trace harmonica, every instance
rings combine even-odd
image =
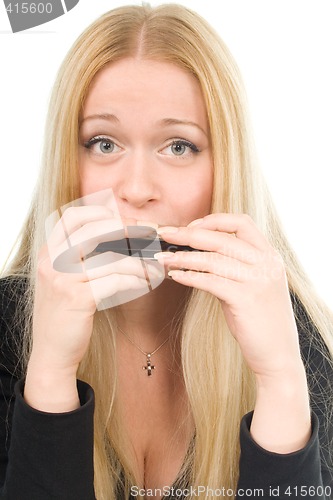
[[[180,245],[166,242],[159,236],[154,228],[146,226],[128,226],[125,228],[116,230],[98,237],[95,237],[76,245],[72,246],[69,238],[68,241],[68,248],[55,258],[53,262],[54,269],[61,272],[82,272],[82,261],[85,261],[87,266],[97,267],[114,261],[115,258],[121,259],[129,256],[145,260],[155,260],[154,255],[159,252],[194,251],[204,251],[185,245]],[[110,252],[114,254],[110,261],[107,255],[105,260],[102,255]],[[98,255],[97,259],[88,260]],[[103,239],[105,240],[98,243],[98,239]]]
[[[86,258],[102,253],[110,251],[116,253],[128,256],[133,256],[149,260],[154,259],[154,254],[158,252],[194,251],[202,251],[186,245],[180,245],[167,242],[158,236],[153,237],[135,238],[125,238],[117,240],[113,240],[100,243],[91,254],[89,254]]]

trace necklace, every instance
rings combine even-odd
[[[153,355],[164,346],[169,339],[169,337],[164,340],[155,350],[149,353],[142,350],[140,346],[138,346],[118,325],[118,328],[123,334],[140,352],[146,356],[146,366],[142,366],[142,370],[143,369],[147,371],[147,375],[150,376],[152,375],[152,370],[154,370],[156,366],[151,364],[151,356]]]

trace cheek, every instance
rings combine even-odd
[[[101,174],[101,172],[97,173],[95,172],[94,168],[88,168],[84,163],[80,165],[80,195],[83,196],[99,191],[103,190],[107,188],[112,188],[110,181],[105,174]]]
[[[211,204],[212,198],[212,182],[203,182],[200,187],[200,189],[194,190],[193,188],[191,203],[193,212],[197,217],[201,217],[210,213]]]
[[[213,176],[211,172],[206,171],[205,175],[196,176],[195,178],[191,177],[187,179],[186,183],[178,185],[178,189],[174,193],[173,198],[178,208],[178,212],[182,214],[182,222],[184,226],[195,219],[200,218],[210,213],[213,188]]]
[[[213,167],[211,162],[209,162],[209,168],[206,167],[198,176],[195,183],[192,187],[193,191],[193,196],[194,198],[193,203],[197,205],[197,209],[202,212],[202,215],[207,215],[210,211],[212,199],[213,189]]]
[[[95,185],[95,180],[91,174],[91,170],[88,167],[87,163],[84,158],[83,155],[79,155],[79,175],[80,191],[80,195],[83,196],[90,194],[94,191]]]

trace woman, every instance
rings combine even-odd
[[[204,20],[184,7],[167,5],[153,9],[148,6],[119,8],[102,16],[79,38],[64,62],[56,83],[50,107],[44,165],[18,253],[2,281],[3,391],[1,416],[9,415],[10,451],[2,456],[3,498],[113,499],[143,496],[159,498],[206,497],[212,490],[221,496],[298,497],[329,498],[332,485],[332,319],[329,312],[317,298],[284,237],[265,186],[255,166],[246,118],[245,103],[237,69],[228,51]],[[137,226],[154,227],[168,244],[190,246],[198,251],[157,254],[155,263],[142,266],[140,258],[119,259],[102,266],[89,265],[90,242],[102,243],[105,233]],[[119,215],[106,203],[66,207],[79,197],[85,199],[112,188]],[[81,251],[66,269],[56,269],[55,260],[68,245]],[[44,225],[46,218],[59,209],[60,215],[46,242]],[[137,299],[128,301],[123,296],[137,290]],[[2,438],[8,450],[7,427],[3,426]],[[109,297],[116,307],[99,307]],[[169,278],[154,288],[154,282],[162,276]],[[17,379],[14,417],[13,386]]]

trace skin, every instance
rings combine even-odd
[[[193,287],[210,292],[219,299],[228,324],[257,380],[258,392],[251,429],[252,436],[262,448],[279,453],[293,452],[303,447],[310,437],[310,414],[305,373],[299,351],[297,331],[290,301],[283,261],[247,215],[209,214],[213,182],[211,149],[206,111],[200,88],[194,77],[173,64],[135,59],[124,59],[105,68],[95,77],[85,104],[80,131],[80,179],[82,196],[111,187],[125,225],[151,221],[159,226],[159,232],[167,242],[189,245],[205,251],[157,255],[160,266],[171,277],[150,293],[118,307],[120,327],[145,350],[152,351],[173,333],[169,321],[176,315],[189,289]],[[52,412],[70,411],[79,405],[76,387],[76,372],[89,344],[96,301],[128,289],[139,289],[145,285],[142,267],[134,261],[126,267],[118,263],[75,274],[54,271],[50,256],[59,254],[65,242],[61,229],[63,222],[72,241],[77,243],[102,234],[106,227],[120,227],[110,208],[103,206],[69,208],[51,235],[48,245],[40,250],[34,317],[33,348],[28,370],[24,396],[29,405],[41,410]],[[172,356],[173,348],[170,341],[155,356],[157,368],[152,377],[138,376],[143,355],[120,333],[117,338],[119,345],[118,362],[120,394],[127,394],[121,401],[129,437],[134,448],[138,481],[147,488],[172,484],[183,460],[193,429],[181,433],[168,459],[161,460],[183,414],[179,414],[179,407],[186,407],[186,394],[179,369],[179,350]]]

